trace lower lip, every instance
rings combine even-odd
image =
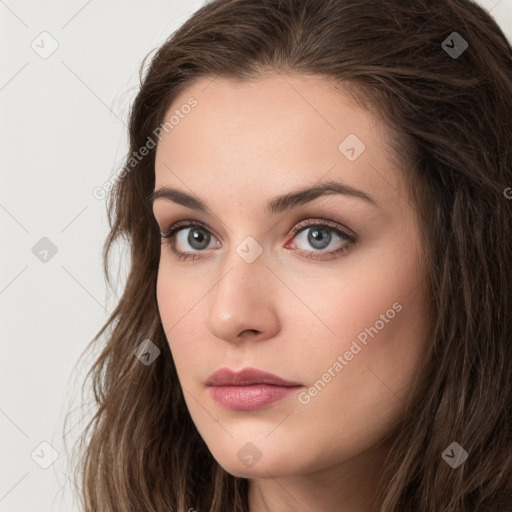
[[[254,384],[256,385],[236,386],[210,386],[210,393],[213,399],[220,405],[227,409],[236,410],[253,410],[262,408],[276,401],[284,398],[296,392],[301,386],[287,387],[263,384]]]

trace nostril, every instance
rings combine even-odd
[[[242,337],[249,334],[250,333],[255,334],[259,334],[260,332],[260,331],[253,329],[247,329],[243,331],[241,331],[243,332],[239,335],[242,336]]]

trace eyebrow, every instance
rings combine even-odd
[[[267,204],[265,214],[274,214],[283,212],[311,201],[321,196],[327,195],[338,194],[355,197],[375,206],[380,207],[375,199],[367,193],[352,187],[344,183],[332,180],[326,180],[314,186],[300,189],[271,199]],[[213,214],[212,210],[198,197],[180,190],[164,186],[154,191],[148,198],[150,206],[158,199],[165,199],[192,209],[208,214]]]

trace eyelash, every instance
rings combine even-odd
[[[300,249],[293,249],[297,252],[302,255],[310,254],[307,258],[318,260],[330,260],[349,251],[355,243],[356,239],[341,229],[340,224],[318,219],[313,221],[304,221],[298,224],[291,233],[292,239],[296,237],[300,232],[305,231],[309,228],[320,227],[327,228],[347,241],[348,243],[337,249],[332,251],[311,251]],[[198,258],[196,253],[185,252],[176,250],[175,243],[175,234],[182,229],[189,227],[199,227],[211,234],[205,225],[197,221],[186,220],[175,223],[163,233],[160,234],[162,245],[170,245],[173,253],[178,256],[178,261],[191,259],[193,261]],[[310,255],[315,254],[319,256]]]

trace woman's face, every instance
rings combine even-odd
[[[221,78],[201,80],[179,95],[165,118],[175,115],[156,148],[154,213],[163,234],[178,221],[191,221],[174,235],[174,249],[188,256],[175,254],[170,243],[162,245],[157,284],[159,310],[190,415],[217,462],[232,474],[246,478],[311,474],[357,460],[394,431],[415,388],[418,369],[427,351],[425,274],[416,217],[386,149],[387,128],[382,122],[350,101],[350,97],[319,78],[273,74],[244,83]],[[272,385],[212,386],[205,384],[213,372],[223,367],[237,372],[248,367],[268,372],[298,386],[290,388]]]

